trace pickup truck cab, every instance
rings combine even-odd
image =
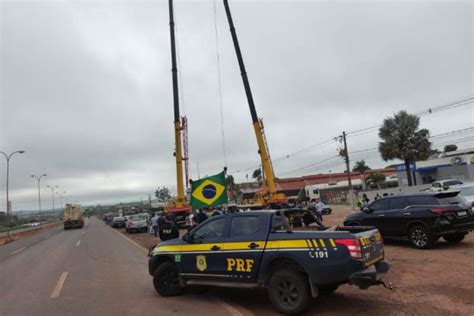
[[[271,302],[280,312],[292,314],[300,313],[309,306],[311,297],[333,293],[340,285],[348,283],[356,285],[362,289],[367,289],[370,285],[384,284],[382,277],[388,270],[388,265],[384,260],[383,242],[380,234],[376,229],[361,227],[344,227],[325,229],[319,227],[308,225],[308,216],[312,216],[308,211],[298,210],[266,210],[231,214],[212,217],[192,230],[181,239],[175,239],[161,243],[149,251],[149,272],[153,277],[154,287],[159,294],[165,296],[179,295],[187,285],[202,285],[249,288],[262,287],[267,288]]]

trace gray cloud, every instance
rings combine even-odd
[[[173,151],[172,104],[167,1],[114,3],[113,2],[0,2],[1,28],[0,150],[26,149],[28,154],[12,159],[11,192],[14,209],[36,208],[35,182],[28,175],[32,173],[49,173],[43,184],[57,185],[83,203],[136,199],[147,196],[158,185],[175,186]],[[417,112],[473,93],[473,10],[471,2],[390,2],[230,1],[259,115],[264,118],[268,142],[274,158],[321,142],[342,132],[379,124],[383,118],[401,109]],[[191,177],[197,177],[197,162],[201,175],[214,173],[223,167],[212,1],[187,2],[175,1],[179,41],[183,89],[182,110],[189,117]],[[221,1],[217,1],[227,161],[230,171],[259,165],[255,139],[239,71]],[[467,106],[423,117],[421,124],[436,134],[473,125],[473,106]],[[330,145],[274,163],[277,175],[334,156],[338,145]],[[375,132],[349,139],[351,151],[375,147],[378,140]],[[343,167],[342,160],[335,159],[317,166],[307,172],[341,171]],[[375,168],[387,165],[373,152],[353,156],[354,160],[364,158]],[[2,162],[0,190],[4,190],[5,169]],[[250,171],[234,173],[239,181]],[[5,197],[0,194],[0,210],[4,209]],[[474,146],[466,141],[459,146]]]

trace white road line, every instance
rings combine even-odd
[[[27,248],[25,247],[23,247],[11,253],[10,255],[14,255]]]
[[[55,298],[59,297],[61,291],[66,279],[68,275],[68,272],[63,272],[60,277],[56,285],[51,294],[50,298]]]
[[[78,242],[77,241],[76,246],[79,246],[81,241],[79,239]]]
[[[84,232],[83,230],[82,235],[85,235],[85,231]]]

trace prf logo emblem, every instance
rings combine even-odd
[[[202,272],[206,270],[207,268],[207,266],[206,257],[202,255],[198,255],[200,256],[196,256],[196,266],[197,270],[198,270]]]

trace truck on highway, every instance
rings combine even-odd
[[[163,242],[149,250],[149,274],[153,276],[153,283],[156,291],[163,296],[179,295],[185,286],[196,285],[247,288],[266,288],[271,302],[279,312],[290,314],[300,314],[310,305],[311,297],[332,294],[342,284],[353,284],[361,289],[380,284],[388,287],[381,277],[390,269],[384,258],[383,240],[378,230],[371,227],[333,227],[313,226],[317,222],[309,211],[298,209],[285,210],[266,210],[237,213],[212,217],[185,234],[182,239],[175,239]]]
[[[64,229],[66,230],[70,228],[82,228],[84,225],[84,212],[80,205],[74,204],[67,204],[65,205],[64,214]]]

